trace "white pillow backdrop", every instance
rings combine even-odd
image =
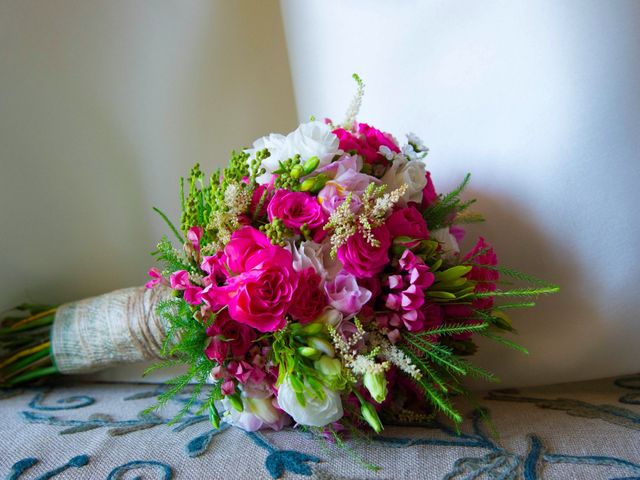
[[[441,192],[453,186],[468,171],[474,172],[471,194],[490,221],[479,229],[495,244],[504,263],[561,283],[562,294],[542,300],[538,309],[516,315],[521,340],[532,352],[530,358],[485,344],[478,360],[501,374],[505,385],[535,384],[627,373],[638,370],[640,265],[637,242],[640,231],[638,181],[640,177],[640,70],[636,46],[640,45],[640,2],[460,2],[293,0],[281,2],[299,119],[312,115],[340,118],[355,88],[349,74],[358,71],[368,84],[361,119],[396,134],[415,130],[431,148],[430,167]],[[151,260],[148,253],[165,228],[150,210],[156,204],[175,218],[178,212],[176,180],[197,160],[209,169],[225,164],[229,151],[271,131],[287,132],[295,127],[295,109],[279,8],[274,0],[155,2],[65,1],[50,3],[30,1],[0,3],[0,273],[0,309],[27,300],[52,302],[72,300],[143,282]],[[91,378],[138,380],[143,366],[113,369]]]
[[[431,148],[429,166],[440,192],[455,186],[467,171],[474,173],[468,195],[479,197],[477,209],[485,213],[489,222],[472,232],[481,232],[496,245],[502,263],[559,283],[563,291],[558,296],[541,299],[539,308],[516,314],[519,341],[532,352],[529,357],[484,343],[478,361],[497,372],[507,385],[530,385],[630,373],[640,369],[640,294],[640,213],[640,1],[459,1],[285,0],[281,1],[299,119],[313,115],[340,118],[355,88],[348,75],[357,71],[368,84],[360,119],[395,134],[416,131]]]

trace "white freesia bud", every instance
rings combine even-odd
[[[421,203],[422,199],[422,192],[427,183],[426,176],[426,168],[423,162],[419,160],[408,160],[403,156],[396,156],[391,166],[382,178],[382,182],[388,185],[387,191],[390,192],[404,185],[408,186],[398,205],[404,206],[409,202]]]
[[[322,338],[318,337],[310,337],[307,341],[308,345],[330,357],[334,357],[335,353],[333,345],[326,340]]]
[[[330,356],[323,355],[319,360],[315,361],[314,365],[315,369],[325,376],[331,380],[333,378],[339,376],[342,372],[342,364],[339,359],[328,357]]]
[[[324,394],[324,399],[320,399],[305,392],[305,404],[304,406],[299,402],[289,377],[286,377],[279,388],[277,397],[279,406],[294,419],[295,422],[303,425],[321,427],[337,421],[343,416],[343,411],[341,398],[338,392],[332,391],[323,386]],[[307,384],[308,391],[312,391]]]

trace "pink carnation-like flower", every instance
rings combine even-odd
[[[217,316],[213,323],[207,328],[206,333],[211,339],[205,351],[206,356],[210,359],[216,361],[221,365],[229,356],[239,358],[245,356],[251,346],[251,342],[256,338],[255,332],[250,328],[231,319],[227,311],[223,310]]]
[[[228,304],[229,314],[234,320],[248,325],[262,332],[268,332],[278,330],[284,327],[286,323],[285,317],[293,299],[298,279],[292,264],[292,256],[290,252],[281,247],[273,245],[267,248],[257,249],[247,246],[251,253],[244,258],[241,266],[246,270],[239,275],[230,278],[227,285],[223,287],[212,287],[210,293],[218,303]],[[228,260],[230,264],[229,254],[227,251]]]
[[[320,287],[323,280],[313,267],[309,267],[299,272],[298,283],[291,306],[288,313],[295,319],[303,323],[307,323],[316,319],[321,313],[327,305],[327,297]]]
[[[305,223],[313,231],[319,231],[319,233],[324,233],[319,229],[327,222],[327,216],[316,198],[304,192],[293,192],[281,189],[277,191],[269,203],[267,211],[270,222],[275,218],[280,219],[286,227],[292,229],[295,233],[300,233],[300,229]]]
[[[348,238],[347,242],[338,249],[337,256],[343,265],[344,270],[354,275],[358,278],[367,278],[375,275],[382,271],[389,262],[389,258],[388,251],[391,244],[391,238],[389,231],[385,225],[372,229],[372,234],[379,242],[379,246],[375,247],[370,244],[360,233],[356,233]]]
[[[333,280],[325,284],[325,291],[331,306],[344,314],[349,315],[357,313],[371,299],[371,292],[358,284],[355,276],[345,271],[338,274]]]
[[[355,151],[364,158],[365,163],[372,164],[381,164],[385,165],[389,162],[384,156],[379,153],[380,146],[385,146],[394,152],[399,153],[400,151],[392,136],[368,125],[360,122],[357,126],[356,133],[340,128],[334,130],[333,133],[340,139],[339,148],[346,152]]]
[[[218,252],[212,256],[205,256],[202,261],[200,267],[202,270],[208,274],[204,279],[204,285],[219,285],[225,282],[229,275],[226,264],[227,264],[227,256],[222,252]]]
[[[393,238],[401,236],[405,236],[414,239],[419,239],[423,240],[428,238],[429,232],[425,221],[421,213],[413,206],[408,207],[396,210],[390,215],[386,222],[386,225],[390,233]]]
[[[385,297],[385,305],[390,311],[388,316],[382,316],[383,326],[399,327],[403,324],[409,331],[419,331],[425,328],[425,318],[424,313],[421,309],[425,302],[425,290],[434,283],[435,277],[429,270],[429,268],[422,260],[407,249],[399,260],[400,273],[387,276],[385,283],[389,292]]]

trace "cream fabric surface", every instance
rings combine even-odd
[[[58,479],[130,479],[138,475],[143,479],[253,479],[286,478],[351,479],[438,479],[442,478],[531,479],[581,479],[640,478],[640,376],[563,385],[518,391],[512,390],[480,395],[500,438],[492,438],[487,427],[469,416],[458,436],[443,424],[415,427],[389,427],[371,442],[349,442],[352,453],[336,448],[298,431],[247,433],[224,425],[216,433],[205,418],[188,414],[183,422],[170,426],[166,423],[182,402],[174,402],[156,416],[139,413],[153,402],[153,396],[163,387],[140,384],[84,384],[4,391],[0,406],[3,421],[0,425],[0,475],[8,478],[31,479],[63,467]],[[359,462],[366,462],[382,467],[376,472],[365,469]]]

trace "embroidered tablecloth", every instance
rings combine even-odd
[[[158,413],[144,413],[164,387],[159,385],[135,384],[80,383],[2,391],[0,395],[0,478],[13,479],[260,479],[283,478],[354,479],[586,479],[640,479],[640,380],[639,376],[521,390],[495,391],[481,395],[485,415],[490,415],[495,432],[483,421],[481,412],[470,408],[459,435],[444,421],[410,427],[391,426],[370,441],[356,440],[348,442],[348,448],[339,448],[302,432],[294,431],[247,433],[223,424],[215,431],[205,415],[197,415],[195,407],[177,423],[169,424],[172,415],[187,402],[183,396]]]

